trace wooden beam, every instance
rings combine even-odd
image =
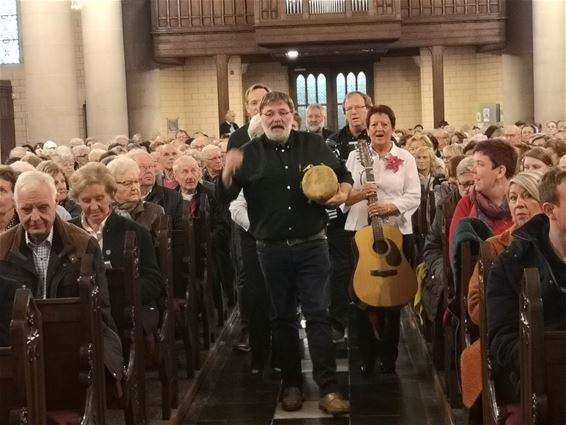
[[[440,122],[445,119],[444,100],[444,86],[443,63],[444,46],[434,46],[431,48],[432,56],[432,71],[433,103],[433,119],[435,128],[439,127]]]
[[[216,60],[217,81],[218,111],[219,123],[224,123],[225,115],[229,108],[229,96],[228,73],[228,56],[220,54],[215,56]]]

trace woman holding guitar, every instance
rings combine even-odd
[[[354,179],[354,185],[344,207],[348,214],[344,230],[357,231],[354,240],[354,247],[358,254],[358,263],[354,274],[353,285],[354,301],[361,307],[358,311],[357,326],[360,355],[362,360],[361,369],[363,376],[371,375],[379,356],[381,371],[393,374],[397,357],[400,328],[400,308],[412,298],[416,289],[416,278],[404,255],[409,258],[412,246],[410,239],[412,234],[411,217],[420,204],[421,190],[415,159],[410,153],[397,147],[392,140],[396,118],[391,108],[384,105],[369,108],[367,115],[367,131],[371,141],[370,146],[360,140],[357,151],[351,152],[346,164]]]

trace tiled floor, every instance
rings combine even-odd
[[[349,340],[349,348],[347,343],[338,344],[336,352],[339,382],[344,394],[351,402],[351,414],[344,417],[332,417],[323,413],[318,407],[319,394],[311,375],[312,365],[308,359],[307,340],[303,339],[304,354],[303,369],[305,373],[305,403],[302,409],[296,412],[284,412],[277,403],[279,383],[268,370],[259,378],[252,378],[248,371],[247,354],[231,350],[237,336],[237,329],[228,335],[217,364],[207,378],[191,408],[185,424],[198,425],[380,425],[439,425],[443,424],[441,404],[433,388],[432,367],[418,340],[417,332],[405,311],[402,317],[402,334],[396,374],[375,374],[371,379],[363,379],[358,370],[358,355],[355,346],[356,336],[351,334]],[[166,422],[152,421],[152,425]]]

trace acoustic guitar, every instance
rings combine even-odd
[[[353,243],[357,258],[357,262],[353,277],[353,290],[359,301],[369,306],[382,307],[402,306],[412,300],[418,289],[416,274],[402,252],[403,237],[397,226],[387,223],[394,223],[399,217],[391,216],[387,217],[373,216],[371,220],[371,225],[363,227],[356,232]],[[360,160],[368,183],[375,183],[372,161],[367,140],[358,140],[357,147]],[[371,195],[368,199],[368,205],[377,202],[377,195]]]

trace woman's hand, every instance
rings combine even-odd
[[[375,216],[380,216],[384,217],[392,215],[396,215],[398,212],[398,210],[394,203],[380,203],[378,202],[373,204],[368,205],[368,216],[371,218]]]
[[[378,187],[376,183],[366,183],[358,188],[352,190],[345,204],[349,206],[368,199],[372,195],[377,195],[377,191]]]

